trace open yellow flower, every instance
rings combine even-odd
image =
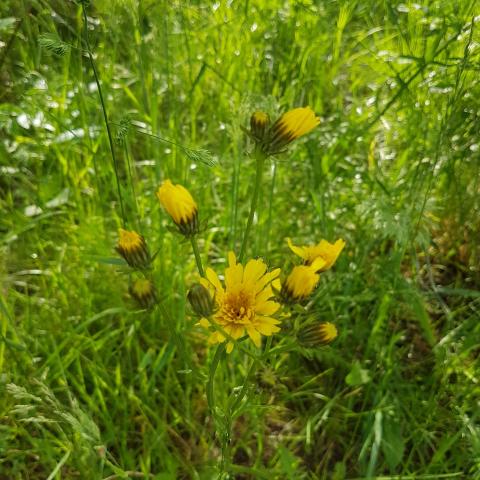
[[[319,258],[324,259],[324,264],[316,271],[324,271],[330,269],[336,261],[341,252],[345,246],[345,243],[343,239],[339,239],[333,245],[327,241],[322,239],[317,245],[303,246],[294,246],[289,238],[286,239],[290,248],[295,254],[301,257],[305,261],[306,265],[312,265],[315,260]]]
[[[189,236],[198,233],[198,208],[196,203],[190,193],[186,188],[179,184],[175,185],[168,179],[162,183],[156,194],[161,204],[172,218],[182,234]]]
[[[296,108],[285,113],[271,126],[269,137],[268,144],[269,153],[272,154],[281,151],[283,148],[296,139],[308,133],[320,123],[320,119],[315,114],[310,107],[305,107],[301,108]]]
[[[319,347],[330,343],[337,338],[338,334],[336,326],[329,322],[317,322],[302,328],[297,334],[297,338],[302,345],[309,348]]]
[[[227,342],[226,349],[227,353],[231,352],[234,345],[232,340],[236,340],[247,334],[256,346],[260,348],[261,340],[261,335],[270,336],[281,329],[277,326],[282,322],[272,316],[279,310],[280,304],[272,300],[274,293],[272,289],[272,284],[279,276],[280,268],[267,273],[267,265],[261,260],[250,260],[245,266],[238,264],[234,253],[230,251],[228,255],[229,265],[225,271],[225,287],[220,281],[216,273],[210,268],[206,268],[206,277],[199,281],[212,292],[217,308],[210,319],[202,318],[198,324],[212,331],[209,338],[209,343],[213,344]],[[229,337],[225,336],[222,331]]]
[[[119,231],[119,238],[118,243],[115,249],[125,260],[132,268],[147,268],[149,265],[151,260],[144,237],[134,231],[130,231],[120,228]]]
[[[313,265],[303,265],[295,266],[282,285],[281,296],[285,302],[290,303],[301,302],[310,296],[317,286],[319,279],[319,275],[317,272],[325,262],[319,258],[314,261]]]

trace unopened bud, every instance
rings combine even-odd
[[[267,113],[261,111],[257,111],[252,114],[250,121],[251,128],[250,132],[253,137],[257,142],[261,142],[265,140],[265,138],[270,121],[270,119]]]
[[[187,295],[187,297],[191,305],[194,312],[201,317],[209,317],[213,313],[215,304],[214,300],[211,296],[207,288],[200,284],[196,282],[190,289]]]
[[[318,322],[300,329],[297,335],[297,339],[302,346],[309,348],[313,348],[323,346],[329,344],[338,336],[338,332],[336,326],[329,322]]]

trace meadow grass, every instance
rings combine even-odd
[[[60,0],[6,0],[0,10],[0,479],[112,479],[116,478],[189,479],[407,479],[480,478],[479,374],[480,328],[480,279],[479,12],[477,1],[264,1],[179,2],[135,0],[64,1]],[[215,355],[186,300],[188,290],[199,277],[190,243],[171,230],[172,222],[154,196],[159,184],[167,178],[187,186],[199,206],[199,253],[205,265],[223,272],[228,250],[240,251],[255,177],[253,146],[244,131],[254,110],[266,110],[273,119],[285,111],[308,105],[322,118],[319,126],[283,153],[267,159],[247,252],[287,271],[296,262],[284,239],[301,245],[343,237],[347,244],[334,268],[324,273],[310,305],[309,316],[336,324],[340,336],[330,345],[308,350],[286,335],[273,337],[269,352],[248,345],[220,358],[214,380],[215,408],[206,402]],[[130,270],[114,250],[121,226],[142,233],[154,257],[152,274],[159,301],[152,311],[139,310],[128,293]]]

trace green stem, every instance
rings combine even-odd
[[[203,267],[197,242],[195,234],[194,236],[193,234],[190,238],[191,243],[195,258],[197,266],[199,272],[202,277],[205,277],[205,273]]]
[[[246,395],[251,378],[255,372],[258,361],[256,358],[252,363],[246,376],[241,390],[239,394],[233,403],[230,410],[231,417],[233,418],[234,415],[241,402]]]
[[[269,206],[267,224],[265,239],[265,251],[268,251],[269,247],[272,222],[273,212],[273,199],[275,191],[276,176],[277,168],[275,160],[274,159],[272,166],[272,177],[269,196]]]
[[[121,210],[123,227],[125,225],[126,220],[118,174],[118,163],[115,154],[112,135],[110,129],[108,117],[98,74],[89,43],[88,28],[88,20],[85,6],[85,2],[82,2],[82,8],[84,20],[85,34],[85,44],[86,42],[88,56],[91,64],[100,99],[105,124],[113,163],[119,199]]]
[[[209,375],[206,392],[207,396],[207,403],[210,411],[214,419],[216,418],[215,408],[214,385],[214,379],[217,368],[222,357],[224,353],[224,343],[219,344],[215,352],[214,357],[210,366]]]
[[[255,153],[256,161],[256,173],[255,184],[252,198],[251,203],[249,215],[247,222],[246,228],[244,234],[239,257],[239,262],[242,262],[246,251],[248,239],[257,206],[259,194],[261,187],[264,163],[266,158],[265,154],[259,149],[256,149]]]
[[[259,362],[259,358],[257,356],[253,361],[246,376],[241,390],[239,394],[233,403],[230,409],[230,413],[233,419],[235,411],[239,406],[241,402],[247,393],[249,383],[254,373]],[[264,351],[262,355],[261,354],[261,359],[267,357],[271,347],[273,337],[269,336],[267,339]]]

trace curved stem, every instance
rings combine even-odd
[[[197,266],[199,272],[202,277],[205,277],[205,273],[203,267],[196,237],[197,236],[193,235],[190,238],[191,243],[195,258]]]
[[[113,144],[113,140],[111,132],[106,108],[103,96],[99,77],[89,43],[88,26],[88,20],[86,11],[85,2],[82,2],[82,7],[85,31],[85,41],[87,49],[87,53],[91,64],[95,80],[97,87],[105,124],[114,168],[117,188],[121,210],[123,227],[125,226],[126,220],[118,173],[118,165]]]
[[[256,175],[254,189],[250,207],[249,218],[248,216],[247,224],[245,229],[242,243],[239,258],[239,262],[242,263],[246,251],[248,240],[249,235],[257,206],[259,193],[261,188],[262,179],[264,162],[266,157],[264,153],[259,149],[255,150],[256,164]]]

